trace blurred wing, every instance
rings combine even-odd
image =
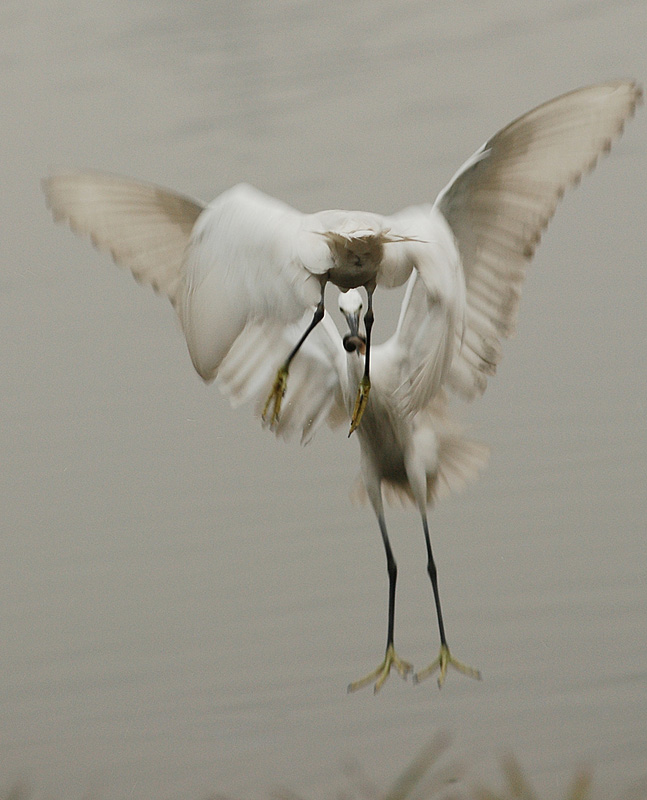
[[[290,365],[286,393],[282,402],[280,419],[273,430],[277,436],[288,439],[298,432],[303,445],[308,443],[322,423],[326,422],[333,428],[348,419],[346,360],[340,336],[332,319],[325,313],[323,320],[311,333]],[[261,414],[264,403],[272,387],[277,371],[311,320],[312,314],[310,309],[297,324],[287,326],[276,320],[250,322],[222,362],[217,379],[220,388],[234,406],[255,399],[257,416]]]
[[[198,202],[154,185],[92,171],[81,171],[57,174],[43,180],[43,188],[55,221],[66,221],[75,233],[89,236],[98,249],[110,252],[116,263],[130,269],[137,280],[166,295],[175,305],[181,277],[181,267],[185,250],[193,227],[204,207]]]
[[[448,385],[469,400],[482,393],[500,358],[500,338],[509,336],[513,330],[526,266],[564,191],[594,167],[600,155],[608,150],[641,99],[641,89],[633,82],[620,81],[580,89],[552,100],[525,114],[498,133],[468,160],[438,197],[435,206],[444,216],[452,229],[461,255],[466,283],[466,309],[464,339],[460,353],[452,364]]]
[[[209,204],[194,226],[186,252],[183,270],[183,291],[179,297],[178,311],[194,366],[206,382],[214,379],[224,358],[248,323],[275,320],[285,325],[299,321],[305,311],[315,305],[321,298],[321,280],[306,269],[297,253],[304,215],[287,205],[245,184],[240,184],[226,191]]]
[[[430,401],[440,390],[448,375],[456,349],[455,331],[462,329],[465,306],[465,292],[460,260],[453,235],[444,217],[431,206],[420,206],[404,210],[394,217],[400,228],[408,231],[412,238],[398,246],[405,250],[414,268],[407,286],[395,334],[383,345],[372,349],[372,373],[387,391],[392,391],[402,412],[409,415],[416,413],[427,407]]]
[[[428,294],[418,274],[414,273],[409,280],[396,333],[382,345],[371,347],[371,378],[385,391],[391,394],[403,414],[412,415],[424,409],[441,388],[454,354],[454,339],[455,321],[452,313],[435,298]]]
[[[276,319],[284,323],[296,321],[310,305],[319,301],[320,281],[307,272],[295,254],[303,214],[247,185],[238,185],[220,195],[208,207],[157,186],[97,172],[67,172],[43,180],[43,187],[55,220],[66,221],[76,233],[89,235],[96,248],[110,252],[117,263],[129,268],[137,280],[167,295],[178,311],[194,366],[206,382],[215,378],[220,363],[248,323],[253,320]]]

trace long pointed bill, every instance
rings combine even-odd
[[[343,338],[343,346],[348,353],[357,351],[364,356],[366,347],[366,340],[359,332],[360,315],[359,311],[352,314],[349,313],[344,315],[349,327],[349,332]]]
[[[345,313],[345,317],[349,327],[349,333],[343,337],[343,345],[347,352],[351,353],[356,351],[363,355],[366,355],[366,338],[360,334],[359,330],[360,320],[360,311],[353,313]],[[366,376],[364,376],[360,384],[351,420],[351,424],[348,436],[352,434],[357,427],[363,414],[368,398],[368,392],[370,388],[370,383],[366,386]]]

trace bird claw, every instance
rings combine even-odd
[[[408,662],[401,660],[394,648],[393,644],[389,644],[383,662],[373,671],[358,681],[349,684],[347,691],[350,693],[358,690],[371,683],[375,680],[374,695],[379,691],[389,676],[391,668],[395,667],[403,679],[406,680],[408,675],[413,671],[413,666]]]
[[[359,425],[368,401],[369,394],[371,386],[370,380],[368,376],[364,375],[361,380],[359,385],[357,394],[349,432],[348,437],[356,430]]]
[[[271,429],[278,422],[280,413],[282,400],[285,394],[287,386],[288,370],[284,365],[278,371],[271,391],[267,399],[261,415],[263,422],[267,422],[268,412],[271,406],[272,410],[269,425]]]
[[[481,675],[480,671],[464,664],[451,656],[449,649],[447,645],[441,645],[439,656],[427,667],[413,675],[413,680],[414,684],[420,683],[436,671],[441,670],[437,681],[440,689],[445,681],[447,670],[450,665],[463,674],[481,681]]]

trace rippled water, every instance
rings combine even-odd
[[[647,137],[643,112],[596,174],[562,204],[529,273],[516,336],[484,399],[462,415],[492,447],[491,465],[478,484],[434,510],[432,520],[449,640],[456,655],[483,669],[482,684],[452,674],[440,694],[433,681],[414,688],[393,676],[380,694],[345,695],[346,684],[376,664],[383,652],[387,596],[383,553],[372,512],[352,507],[346,497],[357,468],[356,442],[325,432],[306,450],[276,442],[261,431],[249,408],[235,411],[195,377],[170,308],[62,228],[55,228],[43,205],[38,180],[54,165],[91,166],[148,179],[206,199],[243,179],[307,211],[334,206],[388,211],[433,197],[467,156],[504,123],[543,100],[580,85],[623,75],[645,80],[645,2],[342,2],[164,2],[7,0],[0,7],[0,88],[3,139],[0,258],[2,529],[0,549],[0,788],[22,777],[46,797],[199,798],[216,791],[262,797],[279,784],[310,797],[330,797],[343,784],[341,765],[354,758],[383,786],[437,729],[450,730],[472,773],[488,780],[501,750],[512,748],[542,793],[553,793],[582,761],[592,764],[603,792],[647,773],[647,425],[645,222]],[[398,511],[388,515],[400,571],[397,641],[401,654],[421,666],[435,655],[437,636],[417,515]],[[395,317],[397,300],[382,293],[377,306],[383,339]]]

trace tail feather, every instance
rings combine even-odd
[[[489,447],[483,443],[468,438],[459,433],[455,432],[439,436],[438,469],[436,473],[428,477],[427,485],[428,501],[431,504],[444,497],[462,490],[467,484],[476,480],[481,470],[486,466],[489,455]]]

